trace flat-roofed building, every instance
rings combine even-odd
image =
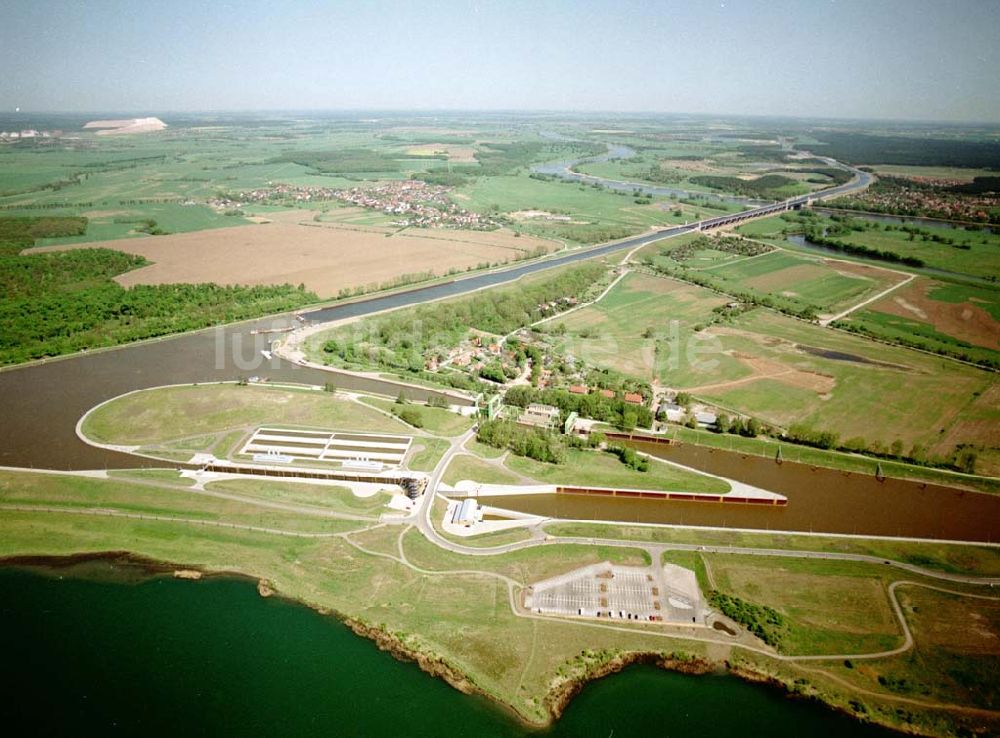
[[[523,423],[549,428],[553,427],[558,421],[560,413],[558,408],[540,403],[531,403],[521,414],[519,421]]]
[[[452,520],[453,524],[465,527],[470,527],[478,521],[479,506],[476,500],[470,498],[462,501],[455,509]]]

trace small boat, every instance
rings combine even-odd
[[[270,361],[272,358],[272,352],[268,350],[262,350],[261,353],[264,357],[266,360]]]

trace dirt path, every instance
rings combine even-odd
[[[831,317],[819,320],[820,325],[824,326],[843,318],[855,311],[882,298],[901,287],[908,284],[916,278],[916,274],[908,274],[907,278],[897,283],[869,298]],[[902,272],[894,272],[898,274],[905,274]],[[889,272],[895,270],[885,270]]]

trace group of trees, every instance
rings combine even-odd
[[[88,219],[84,217],[0,217],[0,255],[16,255],[22,250],[34,245],[35,239],[82,235],[86,231]]]
[[[609,444],[606,448],[607,452],[618,457],[623,464],[636,471],[641,472],[647,472],[649,468],[649,459],[641,455],[630,447],[620,444]]]
[[[627,403],[619,396],[608,398],[595,391],[585,394],[575,394],[562,389],[547,389],[541,390],[526,386],[516,386],[509,389],[505,397],[506,404],[523,408],[534,402],[546,404],[559,408],[564,419],[572,411],[583,417],[610,423],[625,431],[631,431],[638,427],[650,428],[653,420],[652,412],[646,406]]]
[[[889,333],[877,325],[873,326],[852,317],[851,319],[834,321],[833,326],[839,329],[881,340],[887,340],[897,344],[959,359],[989,369],[1000,370],[1000,358],[987,354],[977,347],[949,336],[934,331],[933,335],[923,336],[914,331],[904,334],[897,332]]]
[[[737,236],[722,236],[709,238],[703,235],[690,242],[669,249],[667,253],[672,260],[680,263],[692,259],[696,252],[704,250],[712,250],[742,256],[755,256],[764,254],[774,250],[771,246]]]
[[[736,418],[720,413],[712,430],[717,433],[737,435],[752,438],[766,436],[791,443],[820,449],[841,451],[925,466],[947,468],[971,474],[975,473],[979,449],[970,445],[961,445],[946,456],[931,456],[921,444],[913,444],[907,452],[902,440],[898,439],[887,445],[880,441],[869,441],[859,435],[843,441],[838,433],[814,428],[804,423],[793,424],[784,431],[761,422],[754,417]],[[692,416],[687,424],[691,427],[696,427]]]
[[[566,442],[560,435],[540,429],[523,427],[509,420],[496,419],[480,421],[477,431],[477,441],[498,449],[506,449],[517,455],[527,457],[541,462],[559,464],[564,463],[566,459]]]
[[[766,174],[750,180],[745,180],[735,176],[699,175],[690,177],[689,181],[694,184],[747,197],[778,199],[785,195],[780,190],[785,187],[796,184],[796,180],[777,174]]]
[[[902,255],[892,251],[877,249],[863,245],[850,243],[838,240],[825,235],[823,229],[813,228],[806,228],[804,232],[805,238],[811,243],[850,255],[893,263],[898,263],[913,267],[923,267],[926,263],[918,257],[907,255]]]
[[[771,607],[752,603],[735,596],[712,590],[708,598],[711,605],[727,617],[740,624],[767,644],[776,647],[780,645],[786,622],[784,617]]]
[[[818,130],[810,133],[816,138],[823,142],[822,154],[836,159],[854,164],[874,163],[897,165],[962,167],[1000,169],[1000,144],[994,140],[973,140],[954,138],[949,139],[902,135],[874,135],[851,132]]]

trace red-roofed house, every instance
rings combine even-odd
[[[584,385],[572,385],[569,389],[569,393],[580,394],[588,394],[588,387]]]
[[[637,393],[625,393],[624,400],[626,403],[642,405],[643,403],[643,398],[641,394]]]
[[[607,389],[602,389],[601,391],[600,389],[600,393],[603,397],[610,398],[614,398],[616,394],[612,391]]]

